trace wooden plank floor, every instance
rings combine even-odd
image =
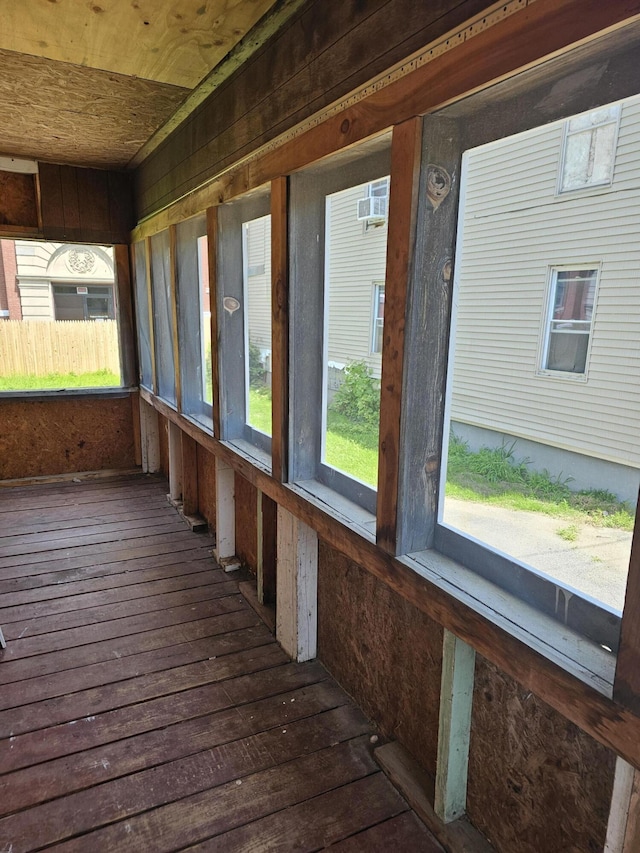
[[[292,664],[238,592],[237,583],[214,566],[210,538],[190,532],[166,501],[166,484],[154,478],[130,477],[101,481],[0,489],[0,620],[8,645],[0,655],[0,853],[48,849],[97,853],[101,851],[312,851],[330,846],[340,853],[441,850],[373,761],[370,724],[318,663]]]

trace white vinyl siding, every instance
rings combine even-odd
[[[376,377],[380,378],[381,354],[371,352],[371,331],[375,308],[375,283],[384,282],[386,259],[387,223],[368,227],[357,219],[357,201],[367,196],[369,184],[361,184],[331,197],[331,210],[327,230],[329,276],[328,299],[328,360],[330,364],[346,365],[352,362],[364,360]]]
[[[249,341],[260,348],[262,354],[271,354],[271,217],[268,215],[244,224],[245,271],[246,275],[247,313]]]
[[[557,170],[562,147],[562,122],[467,153],[462,221],[462,250],[456,260],[456,277],[459,283],[456,342],[451,418],[614,461],[640,466],[640,452],[636,438],[640,407],[640,167],[640,105],[637,97],[623,105],[613,185],[559,196],[555,195]],[[549,272],[552,267],[580,269],[600,268],[598,295],[593,322],[588,381],[571,382],[539,373],[547,312]]]

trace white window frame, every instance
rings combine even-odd
[[[572,264],[553,265],[548,268],[546,297],[538,365],[538,375],[558,379],[583,382],[587,382],[593,339],[594,323],[598,298],[601,273],[601,262],[595,261],[586,262],[580,261]],[[584,372],[579,373],[575,372],[557,370],[547,367],[551,335],[552,317],[558,280],[558,273],[577,269],[593,271],[596,277],[593,304],[588,332],[588,341]]]
[[[371,320],[371,336],[370,353],[373,355],[382,355],[382,332],[380,339],[380,348],[376,350],[376,344],[379,320],[378,311],[380,296],[385,290],[385,281],[375,281],[373,284],[372,322]],[[384,324],[384,317],[382,317],[381,330],[383,330]]]
[[[621,103],[608,105],[607,108],[612,112],[612,117],[586,128],[575,130],[570,129],[571,122],[589,113],[583,113],[566,120],[564,126],[561,156],[557,180],[556,195],[561,196],[586,190],[608,187],[612,185],[613,181],[621,115]],[[599,128],[615,125],[610,173],[607,178],[599,181],[592,181],[588,180],[579,186],[563,187],[563,180],[565,172],[568,143],[569,139],[580,134],[591,133],[592,137],[591,145],[594,146],[594,134]],[[596,109],[588,112],[596,112]]]

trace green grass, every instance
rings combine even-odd
[[[531,469],[529,460],[516,458],[515,442],[495,449],[481,448],[477,453],[471,452],[465,443],[452,436],[449,448],[446,494],[450,497],[523,511],[536,512],[567,522],[555,532],[566,541],[575,541],[578,534],[577,524],[581,523],[632,531],[635,516],[628,506],[606,490],[572,491],[569,486],[570,479]],[[326,463],[374,487],[377,483],[378,467],[378,429],[355,422],[334,410],[328,410],[325,450]],[[250,393],[250,424],[271,435],[271,400],[269,390],[251,388]]]
[[[35,376],[23,374],[15,374],[0,378],[0,391],[58,390],[73,388],[116,387],[121,384],[120,376],[106,369],[91,372],[79,374],[71,373],[52,373],[41,376]]]
[[[249,394],[249,408],[248,423],[255,428],[269,435],[272,435],[272,405],[270,389],[265,386],[260,388],[250,387]]]
[[[492,449],[482,448],[477,452],[471,452],[466,444],[453,435],[449,447],[446,494],[451,497],[514,509],[536,512],[576,523],[589,523],[593,525],[632,531],[635,516],[626,503],[620,501],[611,493],[605,490],[592,490],[572,491],[568,485],[571,479],[550,475],[548,471],[531,470],[529,460],[515,458],[515,443]]]

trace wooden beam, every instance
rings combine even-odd
[[[611,804],[604,853],[636,853],[640,848],[640,772],[621,758],[617,758]]]
[[[620,637],[620,646],[618,652],[613,694],[616,701],[640,715],[640,620],[637,616],[640,612],[640,498],[636,510],[636,519],[633,535]]]
[[[385,311],[383,335],[378,474],[378,483],[385,485],[377,491],[377,544],[393,555],[397,553],[398,496],[400,463],[400,441],[406,309],[410,278],[412,274],[422,145],[422,118],[413,118],[394,128],[392,137],[391,170],[385,287]]]
[[[206,212],[207,220],[207,237],[210,297],[211,323],[211,355],[212,377],[212,409],[213,431],[214,436],[219,439],[221,434],[220,387],[219,360],[219,330],[218,307],[218,212],[217,207],[209,207]]]
[[[503,616],[480,602],[468,603],[444,589],[442,585],[424,577],[400,559],[395,558],[362,536],[361,532],[296,490],[278,482],[268,473],[224,443],[217,440],[187,418],[179,415],[167,404],[143,388],[140,395],[165,417],[176,422],[200,444],[233,470],[237,471],[285,509],[314,530],[323,541],[355,562],[438,623],[453,633],[588,734],[636,766],[640,767],[640,717],[605,695],[574,673],[575,664],[559,650],[550,657],[551,647],[511,623],[505,628]]]
[[[445,629],[444,634],[438,736],[438,748],[434,810],[443,823],[448,824],[462,816],[466,810],[468,758],[475,669],[475,652],[473,648]]]
[[[196,441],[186,433],[181,431],[182,473],[182,511],[185,516],[195,516],[199,509],[198,486],[197,445]]]
[[[640,0],[610,0],[606,4],[598,0],[538,0],[485,29],[477,26],[471,38],[453,39],[453,48],[434,51],[432,56],[425,49],[423,62],[406,62],[410,72],[403,76],[389,75],[393,81],[384,86],[384,79],[363,99],[333,110],[324,121],[310,121],[311,127],[300,135],[288,134],[253,153],[187,195],[148,218],[135,229],[133,242],[203,210],[209,205],[221,203],[327,156],[378,134],[417,115],[424,115],[463,96],[539,63],[545,58],[563,54],[576,45],[593,39],[603,32],[619,28],[640,18]]]
[[[134,319],[129,246],[117,243],[114,247],[115,277],[117,293],[118,317],[118,328],[121,368],[121,382],[124,387],[129,387],[137,385],[138,368],[137,363],[135,337],[135,323]]]
[[[315,658],[317,651],[317,597],[318,541],[317,533],[313,529],[282,507],[278,505],[277,532],[277,561],[278,565],[277,592],[276,638],[286,653],[299,662]]]
[[[142,444],[141,431],[140,408],[140,398],[137,392],[131,392],[132,421],[134,444],[134,452],[135,464],[142,467]]]
[[[287,482],[288,473],[289,411],[289,331],[288,254],[288,181],[286,177],[280,177],[271,182],[271,227],[272,321],[272,471],[275,478],[282,482]]]

